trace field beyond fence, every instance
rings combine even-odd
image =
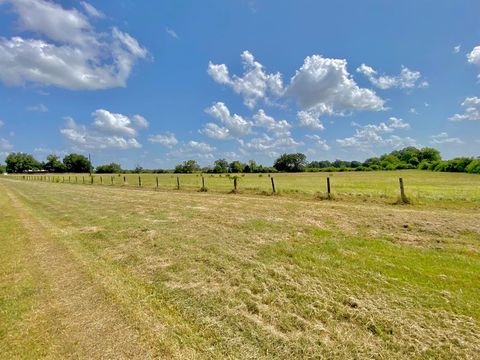
[[[413,201],[468,202],[480,202],[480,176],[476,175],[460,173],[442,173],[413,170],[402,171],[353,172],[337,173],[289,173],[267,174],[111,174],[46,174],[10,175],[9,177],[17,179],[62,183],[127,187],[160,190],[206,191],[223,193],[234,192],[235,182],[237,183],[237,192],[241,193],[264,194],[277,194],[328,198],[327,189],[327,177],[331,181],[331,197],[341,199],[365,199],[393,201],[400,196],[399,178],[403,179],[406,196]]]

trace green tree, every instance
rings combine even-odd
[[[63,162],[65,166],[67,172],[78,173],[83,173],[90,172],[92,168],[92,166],[89,160],[85,156],[80,154],[73,153],[68,155],[67,155],[63,158]]]
[[[285,153],[275,160],[275,162],[273,166],[276,170],[286,172],[297,172],[304,171],[306,163],[306,157],[304,154],[300,153],[287,154]]]
[[[219,159],[214,162],[214,166],[213,171],[215,173],[228,173],[229,169],[229,163],[224,159]]]
[[[111,164],[100,165],[96,167],[96,172],[99,173],[121,173],[122,171],[120,164],[114,163],[109,163]]]
[[[5,160],[6,166],[6,171],[10,173],[21,173],[26,171],[30,171],[41,170],[42,168],[41,164],[30,154],[19,152],[15,153],[10,153]]]
[[[427,162],[441,161],[441,155],[439,151],[436,149],[427,147],[421,149],[419,154],[418,159],[421,163],[424,160],[429,161]]]
[[[200,167],[196,160],[187,160],[180,164],[175,167],[175,173],[191,173],[196,172],[200,170]]]
[[[258,168],[258,166],[255,161],[256,160],[249,160],[247,165],[244,166],[244,172],[249,173],[253,173],[257,172]]]
[[[47,160],[43,165],[44,170],[45,170],[52,173],[64,172],[66,171],[66,167],[65,165],[60,159],[57,155],[53,154],[47,156]]]
[[[231,162],[229,165],[229,172],[234,173],[240,173],[244,171],[244,165],[239,161],[238,160]]]

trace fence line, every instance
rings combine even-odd
[[[62,183],[65,183],[65,176],[55,175],[37,176],[39,175],[8,175],[16,180],[33,181],[38,181],[60,183],[60,178],[62,179]],[[399,181],[399,195],[397,203],[408,204],[411,200],[406,196],[404,181],[400,176]],[[333,186],[330,177],[326,177],[326,194],[325,199],[330,200],[334,200],[333,191]],[[239,177],[235,175],[235,176],[229,178],[233,180],[233,186],[232,193],[238,193],[238,181]],[[274,177],[269,174],[271,184],[272,194],[275,195],[279,193],[275,183]],[[203,173],[201,176],[201,186],[197,191],[207,191],[206,182]],[[159,177],[155,175],[155,185],[152,189],[159,190],[160,188]],[[143,185],[141,174],[138,177],[138,188],[149,189]],[[176,190],[180,190],[180,177],[176,175]],[[99,185],[104,185],[103,176],[99,174]],[[128,185],[127,178],[124,174],[123,177],[123,186]],[[115,185],[114,177],[112,174],[110,183],[111,187]],[[94,186],[94,176],[90,175],[91,179],[90,184]],[[79,184],[77,175],[75,178],[74,184]],[[68,176],[68,183],[72,184],[71,176]],[[85,180],[85,176],[82,176],[82,184],[86,184]],[[164,189],[168,189],[166,185]]]

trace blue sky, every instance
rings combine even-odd
[[[31,152],[42,161],[49,153],[65,154],[72,151],[91,154],[95,165],[115,161],[127,167],[167,168],[190,158],[206,165],[219,158],[253,160],[269,165],[275,157],[284,152],[305,152],[309,160],[330,159],[360,160],[406,146],[432,146],[440,149],[445,158],[480,155],[480,25],[478,21],[479,1],[301,1],[272,0],[140,1],[92,1],[0,0],[0,161],[11,151]]]

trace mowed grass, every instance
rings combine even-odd
[[[397,206],[381,202],[322,201],[288,196],[268,197],[245,193],[240,195],[189,191],[133,191],[129,188],[18,181],[1,178],[0,183],[0,234],[0,352],[10,358],[45,357],[49,358],[104,357],[126,358],[133,353],[138,358],[225,358],[428,359],[477,358],[480,347],[480,211],[479,204],[452,202],[448,208],[433,204]],[[66,285],[80,282],[80,289],[91,289],[87,297],[75,299],[75,293],[55,287],[56,279]],[[458,176],[457,184],[468,187],[473,178]],[[367,174],[345,174],[365,184]],[[39,244],[45,244],[40,249],[55,250],[55,255],[42,262],[49,252],[39,252]],[[386,174],[385,182],[395,179],[395,175]],[[44,304],[59,303],[53,309]],[[422,182],[435,185],[436,179]],[[334,180],[344,175],[335,173]]]
[[[332,192],[337,198],[350,199],[365,199],[393,201],[399,196],[399,178],[403,177],[407,196],[418,203],[432,202],[480,202],[480,176],[475,174],[434,172],[415,170],[395,171],[314,173],[308,173],[248,174],[238,174],[238,190],[243,193],[266,194],[272,194],[271,178],[273,177],[277,193],[286,195],[310,197],[314,196],[323,197],[326,192],[326,178],[330,177]],[[102,174],[93,174],[93,184],[106,186],[141,187],[149,189],[157,189],[157,177],[160,190],[172,190],[177,189],[177,176],[180,184],[180,189],[193,191],[198,190],[202,187],[202,174]],[[233,175],[203,174],[205,186],[211,192],[229,193],[233,188]],[[50,179],[50,181],[91,184],[90,174],[38,175],[36,179]]]

